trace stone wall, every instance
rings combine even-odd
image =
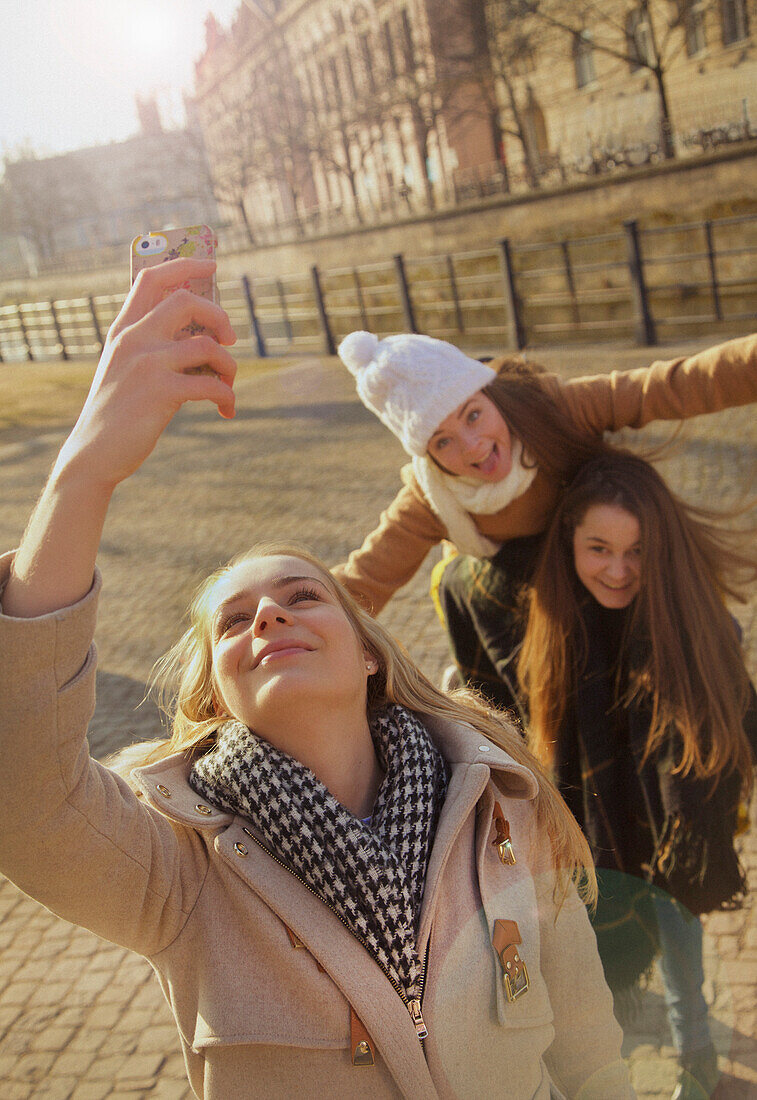
[[[231,279],[244,273],[276,276],[304,272],[314,263],[324,270],[385,261],[399,251],[410,258],[486,247],[505,235],[518,243],[589,236],[619,229],[625,218],[636,217],[642,226],[680,224],[705,218],[757,212],[757,149],[754,142],[699,157],[637,169],[544,192],[510,198],[491,198],[461,210],[448,210],[420,218],[408,218],[394,224],[277,245],[220,257],[219,278]],[[7,302],[121,292],[127,287],[129,258],[126,250],[122,267],[13,281],[0,285],[0,300]]]

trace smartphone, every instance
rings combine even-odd
[[[132,240],[130,253],[132,286],[140,270],[180,257],[206,258],[215,259],[217,240],[214,232],[208,225],[196,225],[189,227],[166,229],[137,236]],[[211,276],[187,280],[183,283],[167,288],[165,296],[182,287],[217,304],[218,299],[216,278],[214,272]],[[192,322],[180,331],[179,336],[191,336],[205,331],[204,326],[196,322]],[[188,373],[214,373],[209,366],[199,366],[191,369]]]

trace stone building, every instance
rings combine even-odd
[[[674,155],[687,155],[729,141],[757,136],[756,0],[603,0],[590,4],[562,0],[247,0],[226,32],[210,16],[206,26],[206,50],[197,63],[194,110],[205,139],[214,186],[224,216],[244,229],[239,244],[262,242],[285,233],[333,229],[503,191],[526,189]]]
[[[216,192],[223,211],[255,241],[283,228],[326,228],[376,219],[381,213],[433,207],[454,198],[456,182],[465,171],[495,164],[501,145],[481,0],[356,0],[338,4],[331,0],[257,0],[241,6],[229,31],[223,32],[211,16],[206,25],[206,51],[197,63],[194,108],[204,136]]]
[[[0,192],[6,248],[0,251],[0,266],[20,250],[27,268],[62,263],[83,251],[125,247],[138,233],[154,229],[217,221],[217,208],[212,193],[201,136],[191,129],[163,131],[154,99],[137,100],[141,132],[126,140],[49,157],[27,157],[6,163]]]
[[[511,0],[486,0],[487,24],[505,135],[505,154],[513,179],[570,177],[578,173],[594,174],[621,164],[632,166],[670,154],[683,157],[726,142],[757,137],[757,5],[754,0],[606,0],[588,6],[563,0],[540,0],[532,4]]]

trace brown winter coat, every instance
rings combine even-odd
[[[692,356],[656,362],[649,367],[566,380],[547,374],[542,381],[576,427],[590,439],[628,427],[638,429],[655,420],[677,420],[757,401],[757,334],[724,343]],[[381,516],[379,525],[349,557],[348,561],[332,571],[356,597],[376,615],[397,589],[409,582],[432,547],[447,536],[446,529],[427,501],[410,466],[400,471],[404,486]],[[480,533],[497,542],[545,531],[561,490],[556,480],[539,470],[528,489],[497,514],[472,516]]]
[[[92,591],[74,607],[26,621],[0,615],[0,783],[0,870],[49,909],[149,958],[176,1018],[192,1087],[198,1097],[239,1100],[256,1096],[284,1100],[302,1094],[353,1100],[521,1099],[560,1096],[617,1100],[633,1096],[620,1055],[621,1039],[584,907],[572,889],[558,916],[533,809],[534,775],[469,728],[430,720],[427,727],[449,763],[451,779],[429,863],[419,938],[421,954],[430,940],[423,1007],[429,1035],[422,1046],[406,1008],[377,965],[328,907],[265,850],[242,818],[207,807],[187,785],[188,764],[179,756],[139,770],[140,799],[121,778],[89,758],[84,734],[94,704],[96,580]],[[505,999],[501,965],[490,941],[497,918],[517,922],[531,989],[511,1004]],[[350,1009],[363,1021],[377,1052],[374,1067],[354,1068],[350,1040]],[[516,864],[501,863],[494,839],[495,802],[509,821]],[[4,582],[10,561],[0,560]]]

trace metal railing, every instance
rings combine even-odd
[[[503,238],[489,248],[423,257],[394,256],[382,262],[321,271],[316,265],[301,273],[276,277],[256,276],[220,282],[221,299],[240,338],[238,346],[261,356],[324,352],[333,354],[339,339],[355,328],[369,329],[380,336],[399,331],[421,332],[470,346],[523,348],[527,343],[630,339],[642,344],[654,344],[663,329],[676,336],[701,334],[705,327],[715,335],[726,335],[757,320],[757,214],[645,229],[632,219],[615,232],[590,237],[521,244]],[[47,359],[99,354],[105,334],[122,303],[121,295],[105,295],[0,306],[0,361]]]

